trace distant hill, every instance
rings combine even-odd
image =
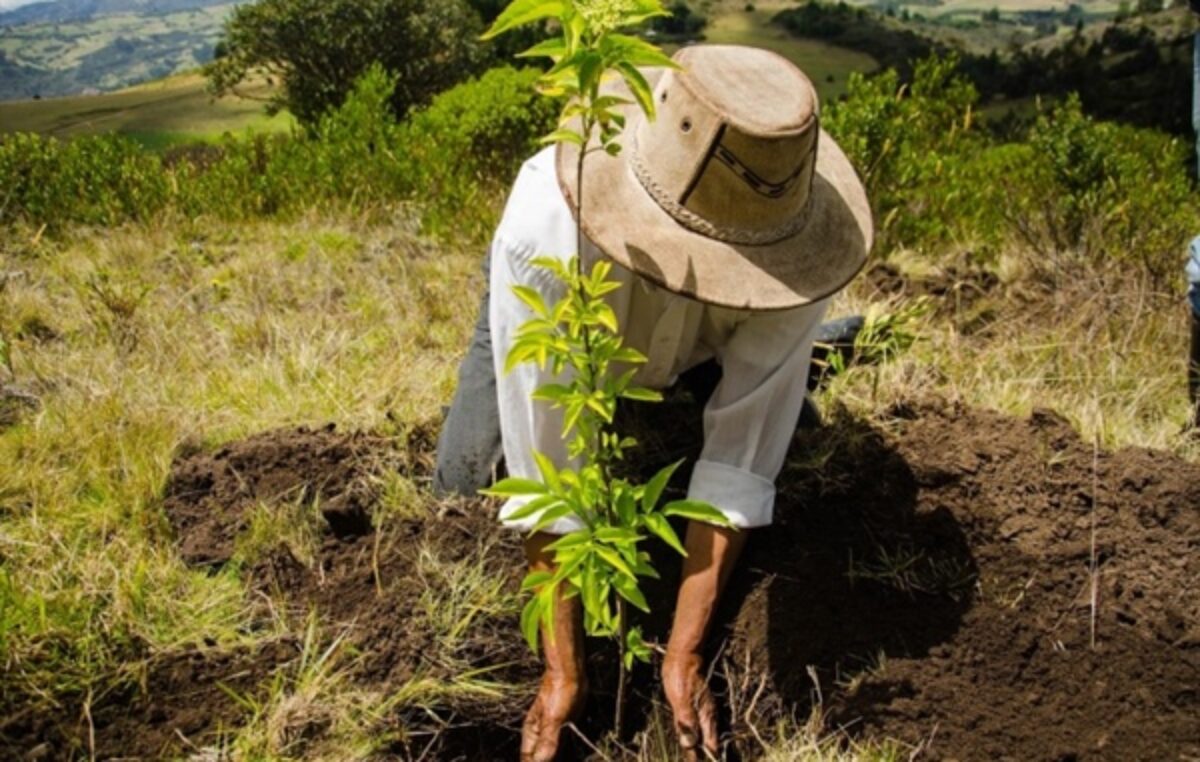
[[[975,37],[968,42],[959,35],[964,23],[959,17],[917,18],[906,11],[900,14],[837,2],[809,2],[783,10],[773,17],[774,23],[795,37],[821,40],[872,56],[885,68],[896,68],[904,78],[910,76],[914,63],[932,53],[957,53],[961,72],[971,79],[986,102],[1023,102],[1039,96],[1057,97],[1078,92],[1085,109],[1097,117],[1189,135],[1191,131],[1192,32],[1196,23],[1185,6],[1120,18],[1076,11],[1074,25],[1068,12],[1050,16],[1041,29],[1028,20],[1036,12],[1023,8],[997,20],[966,27]],[[991,49],[982,46],[991,35]],[[956,18],[953,25],[943,19]]]
[[[11,26],[27,24],[76,22],[91,20],[100,16],[120,14],[161,15],[186,10],[229,4],[230,0],[55,0],[51,2],[38,2],[9,11],[0,13],[0,26]]]
[[[70,95],[113,90],[194,68],[210,60],[225,18],[241,0],[62,0],[30,4],[0,15],[0,100]]]

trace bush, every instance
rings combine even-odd
[[[534,69],[495,68],[438,96],[428,108],[416,112],[400,128],[396,148],[406,156],[406,185],[425,202],[425,227],[433,232],[448,232],[456,226],[474,235],[487,235],[495,221],[496,197],[507,189],[521,163],[539,148],[539,138],[553,129],[558,109],[550,100],[538,96],[534,87],[540,73]]]
[[[552,129],[556,109],[534,92],[535,70],[496,69],[445,92],[401,125],[392,119],[390,100],[397,78],[376,64],[368,69],[341,106],[324,114],[309,131],[239,140],[228,135],[218,147],[186,155],[177,150],[168,163],[125,138],[109,136],[64,142],[29,134],[0,137],[0,222],[23,221],[34,226],[76,223],[112,225],[127,221],[144,221],[169,208],[188,216],[210,215],[227,220],[288,214],[315,207],[368,209],[407,199],[422,207],[429,231],[486,234],[494,221],[498,198],[523,160],[537,149],[539,137]]]
[[[68,222],[109,225],[126,220],[148,220],[168,202],[169,186],[158,157],[143,150],[135,141],[116,135],[83,137],[66,142],[29,134],[13,134],[0,138],[0,223],[20,219],[54,228]]]
[[[965,239],[990,239],[995,227],[991,222],[992,208],[985,194],[993,180],[977,177],[978,169],[970,159],[984,149],[988,137],[976,127],[972,112],[978,96],[970,82],[956,73],[957,59],[931,57],[916,63],[912,85],[902,85],[895,69],[870,78],[857,73],[850,75],[846,97],[828,108],[825,125],[859,171],[868,193],[876,219],[879,250]]]
[[[1154,131],[1094,120],[1084,114],[1078,97],[1074,96],[1037,119],[1028,136],[1029,158],[1008,208],[1015,227],[1030,245],[1045,255],[1072,252],[1088,258],[1102,257],[1135,262],[1160,282],[1176,274],[1184,242],[1193,234],[1200,208],[1184,168],[1191,159],[1191,145]]]

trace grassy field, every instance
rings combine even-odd
[[[877,67],[875,60],[868,55],[815,40],[798,39],[770,23],[771,17],[784,7],[788,7],[788,3],[760,3],[751,11],[734,8],[714,14],[704,32],[707,43],[747,45],[772,50],[791,60],[807,74],[817,87],[820,97],[824,100],[834,99],[843,93],[848,75],[853,71],[870,72]]]
[[[5,102],[0,103],[0,132],[26,131],[61,137],[110,132],[125,133],[150,147],[158,148],[181,142],[214,141],[227,132],[274,132],[289,130],[295,121],[288,114],[266,117],[261,102],[249,99],[227,98],[215,99],[205,90],[205,79],[198,73],[187,73],[105,94]],[[259,84],[247,89],[248,94],[261,97],[270,92],[267,84]]]

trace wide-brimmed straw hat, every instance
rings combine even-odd
[[[755,310],[789,309],[824,298],[844,286],[864,266],[873,236],[871,212],[863,186],[841,148],[821,129],[816,89],[794,64],[769,51],[740,46],[699,45],[681,49],[673,58],[683,69],[652,72],[657,118],[651,122],[630,106],[622,150],[615,158],[601,151],[589,152],[584,164],[583,229],[588,238],[614,261],[669,290],[714,305]],[[558,180],[574,214],[578,215],[576,192],[578,146],[559,144],[557,159]]]

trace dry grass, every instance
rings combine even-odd
[[[1182,293],[1154,284],[1126,264],[1085,262],[1066,257],[1055,264],[1041,261],[1021,250],[1013,250],[993,264],[976,268],[997,275],[997,285],[980,290],[974,278],[954,278],[950,269],[909,251],[889,260],[915,282],[934,277],[950,291],[932,301],[933,310],[911,322],[907,329],[919,337],[914,346],[894,362],[856,369],[834,383],[828,393],[865,415],[884,410],[893,404],[928,394],[1025,417],[1036,408],[1049,408],[1067,417],[1086,439],[1096,439],[1106,449],[1134,446],[1164,449],[1193,460],[1200,455],[1200,441],[1185,430],[1190,410],[1186,389],[1187,315]],[[840,298],[839,312],[900,311],[913,303],[913,296],[885,298],[871,288],[869,279],[861,279]]]
[[[7,709],[55,706],[132,681],[139,664],[154,654],[206,642],[219,649],[301,626],[279,623],[265,630],[235,568],[214,575],[188,569],[173,552],[158,501],[173,457],[182,442],[212,445],[275,427],[305,423],[383,430],[434,416],[450,397],[456,363],[473,321],[479,289],[479,251],[421,242],[405,218],[385,222],[312,217],[290,224],[267,222],[229,226],[198,221],[105,230],[78,230],[58,240],[36,236],[36,231],[6,231],[0,242],[0,333],[11,346],[12,373],[0,366],[0,383],[40,399],[19,425],[0,430],[0,646],[5,658],[0,701]],[[932,394],[1025,416],[1035,407],[1053,407],[1105,447],[1151,446],[1196,458],[1197,442],[1181,433],[1188,411],[1184,384],[1185,316],[1178,294],[1161,293],[1129,272],[1077,262],[1055,272],[1016,249],[989,267],[1000,284],[974,296],[969,282],[915,311],[915,294],[885,300],[862,278],[841,298],[837,309],[907,317],[894,326],[915,336],[913,346],[882,366],[855,368],[825,391],[860,415],[878,414],[894,403]],[[465,672],[458,655],[478,619],[517,605],[512,592],[486,563],[486,547],[468,559],[447,559],[426,547],[417,566],[429,589],[417,612],[441,644],[439,678],[426,673],[382,696],[345,678],[357,657],[337,635],[314,634],[305,656],[247,699],[247,722],[206,758],[292,757],[353,759],[405,731],[383,716],[399,707],[429,707],[507,694],[521,701],[528,686],[496,685],[487,674]],[[891,746],[857,746],[809,720],[760,729],[765,759],[874,760],[907,758]],[[260,552],[259,541],[281,540],[303,561],[312,539],[285,506],[262,510],[260,531],[243,538],[243,552]],[[428,498],[410,481],[397,476],[383,485],[376,527],[429,514]],[[661,707],[631,753],[639,760],[674,759],[673,741]],[[892,259],[912,279],[946,276],[947,268],[924,256],[903,252]],[[904,564],[862,558],[862,571],[914,587]],[[296,746],[296,726],[326,728]],[[994,590],[994,595],[1018,606],[1022,590]],[[802,467],[822,468],[819,452]]]
[[[362,221],[307,219],[294,224],[260,223],[234,226],[201,222],[102,230],[79,230],[57,241],[10,229],[0,243],[0,272],[11,274],[0,300],[0,325],[11,342],[13,377],[0,368],[0,382],[40,398],[40,408],[0,435],[0,644],[6,660],[0,698],[23,707],[60,701],[123,680],[129,663],[159,651],[206,642],[225,646],[251,638],[252,611],[236,573],[209,574],[185,568],[172,551],[158,501],[174,454],[183,441],[210,445],[285,424],[337,422],[347,428],[390,428],[390,422],[431,417],[450,393],[454,361],[473,318],[474,299],[460,305],[460,294],[477,289],[478,254],[420,243],[406,219],[369,226]]]

